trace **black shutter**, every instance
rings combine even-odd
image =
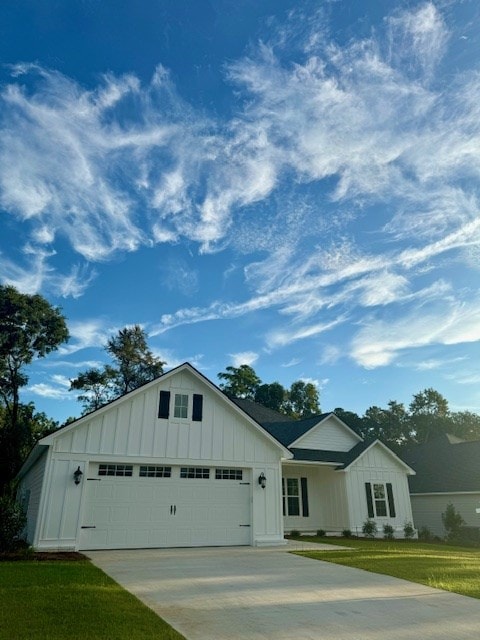
[[[366,495],[368,511],[368,515],[369,519],[374,517],[374,512],[372,496],[371,487],[371,483],[365,483]]]
[[[390,517],[395,517],[396,515],[394,500],[393,494],[392,485],[391,483],[387,483],[386,486],[387,490],[388,502],[389,507]]]
[[[158,414],[158,418],[162,418],[169,419],[170,391],[164,391],[160,391],[159,405]]]
[[[302,507],[302,513],[303,517],[308,517],[309,515],[308,493],[307,484],[307,478],[303,477],[301,479]]]
[[[199,394],[193,394],[192,418],[193,421],[202,421],[203,401],[203,396]]]

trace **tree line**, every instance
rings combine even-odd
[[[34,403],[21,403],[20,392],[28,383],[27,368],[34,360],[45,357],[69,339],[67,323],[60,309],[52,306],[40,295],[21,294],[12,286],[0,286],[0,495],[12,487],[11,482],[36,441],[59,427],[58,423],[35,409]],[[480,416],[471,412],[451,412],[446,399],[431,387],[415,395],[407,409],[402,403],[390,400],[385,408],[370,406],[362,416],[339,407],[334,410],[336,414],[365,438],[379,438],[394,449],[400,449],[414,443],[425,442],[436,434],[448,432],[466,440],[480,439]],[[146,332],[138,325],[120,330],[106,342],[105,349],[111,360],[109,364],[81,372],[71,382],[71,390],[78,393],[78,399],[82,404],[82,414],[90,412],[156,378],[164,372],[165,362],[154,355],[148,346]],[[243,364],[238,367],[229,366],[218,374],[220,389],[230,397],[249,399],[294,419],[307,418],[320,413],[319,394],[315,384],[301,380],[294,381],[288,389],[278,382],[264,383],[251,366]]]

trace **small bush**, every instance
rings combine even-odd
[[[418,531],[418,536],[419,540],[427,542],[431,542],[435,539],[431,531],[428,527],[424,525],[424,526],[420,527]]]
[[[362,530],[362,531],[365,537],[370,538],[374,538],[378,530],[377,525],[375,521],[370,519],[368,519],[363,523]]]
[[[293,537],[300,537],[300,535],[301,535],[299,530],[293,530],[290,532],[290,536]]]
[[[344,529],[342,532],[342,536],[346,538],[350,538],[352,537],[352,533],[350,529]]]
[[[8,552],[13,551],[21,544],[20,537],[26,525],[26,517],[20,505],[11,498],[7,496],[0,497],[0,552]]]
[[[393,540],[394,538],[394,529],[392,525],[388,524],[383,524],[383,529],[384,539]]]
[[[316,534],[318,538],[319,537],[325,537],[326,535],[326,531],[322,529],[318,529]]]
[[[407,539],[411,539],[413,538],[415,534],[415,530],[413,526],[412,522],[407,521],[404,525],[403,532],[404,530],[404,538]]]
[[[446,511],[442,513],[442,520],[446,533],[446,537],[447,541],[454,541],[456,537],[457,537],[462,526],[466,524],[460,513],[458,513],[452,503],[449,503],[446,508]]]
[[[480,528],[476,527],[468,526],[461,526],[456,532],[454,536],[450,538],[450,542],[456,544],[465,546],[478,547],[480,546]]]

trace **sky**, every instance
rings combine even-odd
[[[414,394],[430,386],[446,396],[452,410],[480,412],[480,209],[480,8],[477,1],[288,0],[2,0],[0,9],[0,281],[27,293],[40,293],[66,316],[71,340],[28,369],[29,382],[21,397],[58,421],[81,414],[81,406],[68,386],[77,373],[109,361],[103,346],[120,328],[139,323],[148,335],[150,348],[172,368],[187,360],[214,382],[227,366],[251,365],[264,383],[278,381],[286,387],[299,378],[318,385],[322,412],[339,407],[362,414],[371,405],[386,406],[389,399],[409,404]]]

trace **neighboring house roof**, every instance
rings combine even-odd
[[[401,458],[417,471],[417,476],[409,478],[410,491],[412,494],[419,493],[434,493],[476,491],[480,492],[480,441],[452,442],[448,435],[444,434],[424,444],[412,447],[401,453]]]

